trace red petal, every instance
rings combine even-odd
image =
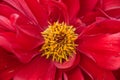
[[[41,29],[38,25],[33,23],[32,21],[27,18],[27,16],[25,16],[13,8],[11,8],[11,7],[4,4],[5,5],[1,4],[0,3],[0,7],[1,11],[0,14],[5,16],[1,16],[5,18],[3,19],[0,19],[4,21],[2,22],[6,21],[4,19],[6,18],[7,19],[11,20],[9,22],[9,26],[11,23],[11,27],[12,25],[15,29],[16,27],[16,25],[23,30],[25,30],[28,34],[29,32],[29,35],[33,36],[33,34],[35,38],[35,36],[38,37],[38,36],[42,30]],[[8,23],[8,20],[7,21]]]
[[[103,0],[102,4],[104,9],[107,10],[118,8],[120,8],[120,1],[118,0]]]
[[[67,73],[68,80],[84,80],[83,76],[80,70],[80,68],[76,68],[68,72]]]
[[[120,32],[120,21],[116,20],[107,20],[103,19],[102,21],[98,21],[95,23],[86,28],[81,34],[80,38],[81,38],[81,41],[79,45],[80,45],[79,49],[85,53],[85,54],[93,57],[97,62],[97,64],[98,64],[103,67],[109,69],[116,69],[120,67],[120,56],[119,52],[120,48],[119,44],[120,38],[120,33],[117,32]],[[82,38],[82,36],[83,36],[85,37]]]
[[[19,59],[21,60],[19,61],[25,62],[29,62],[32,58],[38,54],[40,54],[38,51],[38,49],[33,49],[36,47],[31,45],[34,45],[31,43],[35,43],[30,41],[33,41],[31,40],[27,40],[27,42],[24,38],[24,37],[19,38],[21,37],[17,38],[21,40],[22,41],[16,42],[17,40],[15,35],[13,34],[8,33],[4,33],[3,35],[10,43],[9,42],[10,46],[11,44],[12,50],[8,50],[15,54],[18,58]],[[27,36],[26,38],[28,39]]]
[[[41,4],[38,0],[25,0],[28,6],[36,18],[40,25],[43,29],[48,25],[48,12],[46,11],[48,11],[45,6]]]
[[[4,35],[7,34],[7,37],[4,38],[2,35],[0,38],[0,46],[9,51],[15,54],[18,58],[19,59],[21,60],[19,61],[25,62],[23,63],[28,62],[32,59],[32,58],[38,54],[41,54],[39,53],[38,53],[38,49],[26,50],[28,48],[23,48],[23,47],[18,44],[20,43],[16,43],[14,39],[16,39],[14,35],[13,37],[13,34],[7,33],[9,34],[5,33],[4,34]]]
[[[62,80],[63,72],[59,69],[57,69],[56,72],[55,76],[55,80]]]
[[[38,24],[37,20],[36,19],[32,13],[27,5],[24,0],[3,0],[15,8],[27,17],[32,23],[37,24]],[[10,10],[11,10],[11,9],[10,8]]]
[[[74,18],[74,20],[73,18],[71,22],[70,20],[70,25],[71,25],[76,28],[75,33],[80,34],[82,31],[86,26],[79,18]]]
[[[65,69],[66,70],[76,67],[76,64],[77,66],[80,60],[80,55],[78,54],[74,54],[73,57],[70,57],[69,61],[66,61],[61,64],[62,63],[58,63],[54,62],[55,66],[60,69]]]
[[[12,52],[13,50],[11,47],[11,45],[4,37],[0,36],[0,47],[5,48],[7,50]]]
[[[16,43],[17,45],[22,47],[23,49],[30,50],[36,48],[41,45],[42,45],[44,41],[42,35],[37,29],[38,28],[33,28],[36,26],[32,26],[26,25],[27,26],[23,28],[25,29],[23,29],[19,27],[18,30],[18,34],[17,32],[16,37],[14,35],[15,40],[16,39]],[[23,27],[22,25],[21,27]]]
[[[6,51],[2,48],[0,48],[0,80],[8,80],[12,79],[12,77],[16,74],[18,69],[19,69],[21,64],[15,56],[14,56],[10,53]]]
[[[38,51],[39,50],[35,48],[39,47],[37,46],[41,44],[38,43],[42,43],[37,40],[38,41],[36,44],[36,39],[33,38],[28,36],[22,35],[22,32],[20,35],[16,35],[18,36],[17,38],[15,34],[8,32],[4,32],[0,34],[2,35],[1,38],[1,44],[0,45],[4,48],[15,54],[22,62],[27,62],[31,60],[32,58],[38,54],[39,54]],[[28,40],[29,39],[31,40]]]
[[[81,40],[81,41],[78,48],[87,55],[91,55],[95,60],[98,65],[104,68],[111,69],[116,69],[120,68],[120,52],[119,54],[120,46],[120,33],[115,33],[117,34],[111,34],[95,35],[91,35],[87,36],[82,39]]]
[[[51,2],[50,0],[48,4],[49,14],[50,12],[49,17],[49,21],[52,23],[57,21],[61,22],[65,22],[69,24],[69,22],[68,13],[65,5],[61,2],[51,0]]]
[[[90,35],[103,34],[108,33],[113,34],[111,33],[116,33],[120,32],[120,26],[119,28],[120,24],[120,21],[118,20],[107,20],[106,18],[102,18],[98,20],[97,18],[97,21],[87,27],[81,34],[82,35]]]
[[[0,10],[1,8],[0,14],[8,18],[9,18],[10,15],[14,13],[15,13],[17,12],[13,9],[4,4],[1,3],[0,6]]]
[[[87,25],[91,24],[91,23],[95,22],[96,18],[96,17],[101,16],[101,13],[98,11],[94,12],[90,12],[85,15],[84,16],[82,19],[83,22]]]
[[[109,15],[113,17],[115,17],[119,18],[120,16],[119,12],[120,14],[120,0],[103,0],[101,4],[103,8],[107,13]]]
[[[65,4],[67,7],[70,19],[70,20],[76,17],[77,17],[78,12],[80,8],[80,0],[73,0],[75,1],[71,0],[62,0]]]
[[[0,23],[1,27],[0,25],[1,30],[2,30],[0,34],[1,34],[2,37],[0,38],[2,38],[3,36],[4,40],[0,39],[2,40],[1,46],[13,53],[18,57],[21,61],[26,62],[30,61],[35,55],[39,54],[38,51],[39,50],[34,48],[36,48],[42,44],[43,43],[43,39],[36,27],[28,25],[25,26],[27,27],[23,27],[23,28],[19,26],[18,27],[17,25],[17,30],[15,31],[16,28],[14,28],[13,27],[8,19],[2,16],[0,17],[1,21]],[[4,21],[7,20],[6,22]],[[14,32],[12,31],[14,30]],[[9,47],[8,45],[9,43]],[[11,48],[12,46],[12,50]],[[8,31],[9,30],[11,31]]]
[[[93,11],[96,7],[97,4],[99,0],[80,0],[80,4],[81,2],[80,6],[81,4],[79,15],[82,16],[86,14],[88,12],[89,12]]]
[[[43,57],[37,56],[39,57],[36,57],[33,61],[28,64],[24,66],[23,67],[16,75],[14,78],[14,80],[50,80],[48,79],[53,80],[54,80],[56,68],[55,67],[49,60],[47,60]]]
[[[119,15],[120,11],[120,1],[118,0],[103,0],[102,7],[103,5],[103,8],[109,16],[115,17],[118,18],[120,17],[120,13]]]
[[[6,40],[7,38],[8,43],[10,43],[12,48],[14,48],[14,51],[11,50],[11,52],[15,53],[15,54],[20,60],[24,62],[24,61],[27,62],[31,60],[37,53],[38,55],[38,52],[35,52],[38,50],[31,50],[35,48],[36,48],[42,44],[43,43],[43,39],[41,34],[40,33],[41,31],[39,27],[34,24],[32,24],[31,25],[30,20],[26,20],[29,18],[27,18],[23,15],[17,11],[8,6],[4,5],[6,4],[2,4],[1,3],[0,8],[2,11],[0,13],[5,16],[0,16],[0,27],[1,33],[0,33]],[[15,5],[14,1],[12,1],[12,3],[11,2],[10,0],[10,4],[13,4],[14,3]],[[12,14],[15,13],[17,14]],[[7,17],[9,18],[6,18]]]
[[[115,79],[111,71],[105,70],[96,65],[96,63],[91,60],[91,59],[84,55],[82,55],[82,60],[81,58],[80,66],[92,79],[93,80],[115,80]]]
[[[24,29],[27,28],[28,30],[26,31],[29,31],[29,33],[34,31],[34,34],[36,34],[36,32],[39,31],[40,32],[41,31],[40,27],[37,26],[36,25],[38,24],[35,24],[32,20],[28,19],[28,16],[22,14],[12,7],[5,4],[0,4],[0,11],[1,9],[0,14],[4,16],[2,17],[5,17],[10,20],[9,23],[10,21],[9,25],[10,23],[12,27],[13,26],[15,28],[16,28],[16,24],[21,26],[25,26],[20,28]],[[34,29],[37,28],[36,30],[38,30],[36,31],[35,32],[34,30],[29,27],[29,29],[26,27],[31,26],[32,27],[32,26],[36,26],[37,27],[33,27]],[[33,33],[29,34],[32,35],[33,35]],[[12,5],[11,0],[10,1],[10,2]],[[14,2],[14,1],[13,0],[13,2]],[[5,21],[5,20],[4,19],[4,21]],[[11,26],[9,26],[9,27],[10,27]],[[30,31],[30,30],[31,30],[32,31]]]
[[[119,18],[120,16],[119,12],[120,14],[120,8],[115,8],[117,9],[113,9],[106,11],[107,14],[112,17]]]

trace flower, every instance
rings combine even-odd
[[[106,11],[101,8],[97,10],[102,12],[98,14],[96,10],[97,8],[98,0],[81,0],[82,1],[77,0],[71,1],[73,0],[4,0],[0,2],[0,10],[1,8],[0,17],[0,56],[0,80],[11,80],[9,79],[17,80],[104,80],[115,80],[115,76],[113,74],[112,70],[116,70],[120,68],[120,53],[119,55],[120,45],[119,47],[120,35],[120,23],[119,19],[107,17]],[[86,17],[91,15],[95,15],[93,19],[89,18]],[[98,15],[101,16],[102,17],[98,17]],[[93,1],[92,5],[91,1]],[[97,15],[94,14],[97,13]]]

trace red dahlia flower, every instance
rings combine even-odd
[[[104,18],[96,18],[96,21],[86,27],[84,25],[88,23],[82,23],[83,18],[85,13],[85,15],[94,11],[96,5],[97,5],[98,1],[96,0],[91,5],[91,0],[74,0],[74,2],[71,0],[15,0],[4,0],[0,2],[0,80],[9,80],[13,79],[14,80],[115,80],[115,76],[113,75],[112,70],[116,70],[116,69],[120,68],[120,51],[119,53],[120,48],[119,44],[120,40],[120,23],[119,19],[113,19],[115,20]]]

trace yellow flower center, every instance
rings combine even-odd
[[[68,61],[68,58],[72,56],[75,52],[75,47],[77,46],[74,42],[77,38],[77,34],[75,34],[75,28],[72,27],[74,26],[69,26],[64,23],[65,22],[61,23],[56,22],[54,23],[49,25],[49,26],[43,33],[42,31],[42,35],[44,38],[45,42],[42,47],[41,49],[42,53],[43,51],[42,56],[46,56],[47,60],[48,58],[52,58],[52,60],[58,62],[62,63],[64,61]]]

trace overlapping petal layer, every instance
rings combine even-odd
[[[86,29],[81,35],[79,47],[78,47],[81,51],[82,52],[86,55],[90,56],[91,57],[92,55],[92,59],[100,66],[107,69],[118,69],[120,66],[120,54],[119,52],[120,48],[119,44],[120,46],[120,36],[119,29],[120,31],[119,24],[120,26],[120,21],[114,20],[102,20],[104,21],[97,22],[91,25],[87,28]]]

